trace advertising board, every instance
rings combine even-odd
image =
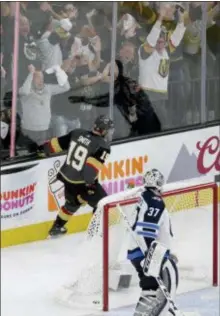
[[[114,194],[125,190],[127,184],[131,179],[138,186],[142,184],[142,176],[146,169],[155,168],[159,169],[165,176],[167,183],[190,181],[194,179],[201,183],[208,181],[213,181],[215,175],[220,174],[220,139],[218,126],[204,129],[191,131],[132,142],[112,146],[112,152],[102,171],[100,172],[99,179],[108,194]],[[0,198],[1,206],[1,226],[2,232],[36,224],[42,224],[41,233],[37,234],[37,238],[42,239],[46,237],[48,226],[55,217],[60,206],[64,205],[64,195],[62,182],[56,181],[56,175],[60,167],[65,160],[65,156],[59,156],[27,163],[6,166],[1,168],[1,194]],[[88,206],[79,210],[72,221],[72,227],[69,231],[80,231],[86,228],[88,221],[91,217],[91,210]]]

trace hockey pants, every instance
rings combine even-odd
[[[93,186],[92,190],[90,190],[84,185],[86,184],[73,184],[69,183],[62,178],[62,175],[57,178],[64,183],[64,187],[65,203],[64,207],[71,213],[73,214],[78,210],[80,206],[88,204],[90,206],[94,209],[95,209],[99,201],[103,198],[107,196],[106,192],[103,188],[98,182]]]

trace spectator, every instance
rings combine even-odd
[[[62,100],[66,107],[65,116],[74,120],[79,119],[80,123],[83,128],[90,128],[92,117],[95,118],[97,114],[95,109],[92,104],[83,102],[87,98],[93,98],[100,93],[98,82],[102,79],[99,72],[100,62],[100,50],[101,50],[99,37],[97,37],[93,42],[93,46],[89,48],[89,43],[87,48],[80,48],[81,54],[72,58],[69,63],[67,60],[63,66],[63,67],[67,66],[66,70],[69,77],[69,81],[71,85],[71,91],[67,92],[54,100],[54,109],[56,109],[56,114],[62,115],[59,108],[59,104]],[[74,108],[70,105],[68,100],[71,95],[72,97],[72,101],[74,104]]]
[[[28,69],[34,69],[33,80],[28,83],[31,87],[29,95],[19,94],[17,109],[21,119],[22,129],[26,133],[32,134],[32,138],[38,142],[53,135],[59,136],[79,126],[89,128],[92,117],[109,111],[109,94],[112,24],[112,3],[94,2],[89,3],[57,2],[20,2],[20,40],[18,62],[18,88],[27,87],[27,78],[31,78]],[[119,19],[117,27],[117,40],[114,93],[114,116],[116,128],[116,138],[147,134],[161,130],[160,123],[164,129],[200,122],[201,68],[201,38],[202,18],[201,2],[190,3],[172,2],[132,2],[121,2],[119,6]],[[207,115],[209,120],[213,120],[220,116],[219,99],[219,68],[220,62],[219,35],[219,4],[215,2],[208,3],[207,44]],[[15,3],[1,2],[1,99],[4,95],[4,106],[11,107],[13,40]],[[57,71],[52,73],[58,64],[66,74],[71,90],[57,84]],[[60,92],[55,98],[51,92],[56,86]],[[32,122],[34,127],[30,129],[28,122]],[[33,120],[35,110],[37,119]],[[41,114],[43,118],[41,123],[39,119]],[[19,97],[22,102],[21,111]],[[41,101],[46,104],[40,106]],[[48,68],[52,70],[47,73]]]
[[[111,79],[110,74],[110,63],[102,63],[98,71],[94,71],[90,73],[91,77],[87,79],[89,83],[90,80],[94,82],[93,86],[89,88],[92,93],[83,93],[81,98],[82,106],[88,107],[89,106],[93,112],[95,116],[102,114],[106,114],[109,110],[109,84]],[[114,137],[116,138],[125,137],[129,135],[130,126],[125,118],[117,106],[114,109],[114,120],[115,130]],[[70,102],[76,104],[76,95],[69,97]],[[118,68],[115,63],[115,71],[114,75],[116,80],[118,76]],[[116,84],[114,90],[115,94],[118,89],[120,85]],[[91,124],[91,120],[90,118],[89,124]],[[88,118],[89,121],[89,115]]]
[[[190,100],[188,103],[190,106],[185,105],[186,117],[188,124],[194,124],[200,122],[200,105],[201,83],[200,79],[201,77],[201,33],[203,25],[202,20],[202,15],[201,2],[195,2],[189,4],[189,12],[188,21],[184,38],[184,50],[186,59],[189,66],[191,82],[193,87]],[[207,49],[207,76],[210,78],[207,82],[207,92],[209,100],[210,107],[207,113],[209,118],[213,120],[215,114],[218,110],[218,94],[217,92],[219,84],[216,77],[216,70],[220,68],[216,64],[216,58],[212,54],[212,50]],[[207,41],[209,45],[209,39],[210,39],[209,35],[216,26],[215,19],[217,18],[219,10],[219,5],[212,2],[206,4],[208,8],[207,16]],[[213,34],[218,36],[218,31]],[[214,40],[215,46],[218,41]]]
[[[7,76],[10,76],[11,72],[12,57],[13,47],[13,42],[14,22],[14,18],[11,12],[9,3],[3,2],[1,2],[1,53],[3,48],[4,50],[4,56],[3,63],[2,65],[6,72]]]
[[[61,66],[63,61],[63,56],[62,52],[61,45],[63,38],[67,38],[71,37],[69,32],[72,28],[72,24],[69,19],[63,19],[60,21],[60,25],[54,32],[52,29],[52,22],[50,18],[48,20],[48,16],[45,16],[45,24],[47,25],[45,29],[40,30],[36,30],[37,34],[38,36],[39,34],[39,38],[37,41],[37,45],[40,52],[40,56],[42,63],[42,69],[45,70],[54,66],[54,65],[58,65]]]
[[[213,73],[212,71],[212,78],[209,74],[209,78],[207,84],[208,87],[207,92],[208,120],[212,121],[220,118],[220,108],[219,104],[220,104],[219,98],[220,94],[219,95],[220,77],[220,3],[214,2],[209,12],[209,17],[211,16],[212,21],[211,25],[207,30],[207,40],[208,50],[210,53],[212,64]]]
[[[126,41],[132,42],[133,43],[135,47],[139,47],[143,42],[145,39],[145,33],[141,26],[138,24],[134,17],[130,14],[124,14],[121,18],[118,23],[118,31],[117,42],[118,42],[117,46],[118,48]]]
[[[202,14],[201,3],[199,2],[189,3],[189,12],[188,21],[184,38],[184,50],[186,54],[193,55],[198,54],[200,51],[202,23]],[[206,28],[208,29],[216,24],[214,21],[218,14],[219,9],[219,5],[215,5],[211,10],[209,5],[208,18]],[[218,32],[214,33],[218,35]]]
[[[0,106],[2,109],[3,100],[5,93],[6,77],[6,72],[3,66],[2,67],[3,55],[3,50],[0,54],[1,69],[0,74],[1,72],[1,92],[0,99],[1,97],[0,101],[1,103],[0,102],[1,106]],[[2,49],[2,46],[1,47]]]
[[[19,90],[20,99],[22,108],[22,126],[23,134],[26,135],[36,143],[39,145],[41,144],[51,137],[50,133],[51,113],[50,101],[52,96],[66,91],[70,88],[67,76],[65,72],[58,66],[54,66],[53,68],[47,70],[47,72],[55,72],[57,78],[58,84],[44,84],[44,79],[42,71],[37,71],[33,65],[28,66],[29,74],[26,79],[23,85]]]
[[[135,80],[128,78],[123,75],[123,66],[121,62],[117,61],[117,65],[119,70],[119,74],[116,81],[116,84],[119,83],[120,88],[115,96],[115,101],[123,115],[129,123],[131,127],[131,131],[130,135],[133,136],[147,135],[147,134],[159,132],[161,131],[161,124],[155,112],[147,95],[144,91],[138,84]]]
[[[1,159],[4,159],[9,157],[10,144],[11,138],[11,111],[10,109],[2,108],[0,112],[1,134],[0,141],[1,155]],[[17,149],[20,147],[24,149],[25,148],[27,152],[35,152],[37,148],[37,146],[27,137],[26,137],[22,134],[21,127],[21,121],[19,116],[17,113],[16,118],[16,132],[15,136],[16,152],[17,155]]]
[[[171,116],[176,108],[180,114],[179,118],[183,125],[185,123],[183,119],[185,116],[183,112],[184,110],[185,104],[189,104],[190,90],[191,88],[189,83],[190,77],[188,66],[183,57],[183,42],[182,40],[176,48],[172,46],[170,39],[178,23],[181,18],[185,25],[187,24],[187,10],[183,7],[186,3],[164,2],[124,2],[123,7],[132,15],[136,16],[145,33],[143,38],[146,38],[146,34],[150,32],[152,27],[160,15],[160,11],[163,10],[164,14],[161,23],[162,28],[165,32],[165,43],[169,58],[168,94],[167,94],[166,98],[168,102],[164,100],[163,103],[167,103],[166,107],[169,112],[169,127],[175,127],[177,121],[175,117]],[[133,14],[134,11],[136,15]]]
[[[75,39],[74,37],[74,42],[71,48],[70,58],[74,58],[76,56],[87,56],[88,59],[91,64],[91,65],[95,65],[95,68],[98,69],[101,59],[101,41],[100,37],[96,34],[95,30],[88,25],[84,25],[80,31],[80,33],[76,35]]]
[[[37,67],[39,63],[37,60],[37,52],[36,43],[33,37],[30,32],[30,23],[26,16],[21,16],[19,26],[19,41],[18,64],[18,85],[22,85],[27,75],[25,71],[30,63],[34,64]],[[12,57],[14,40],[14,36],[8,37],[8,31],[4,36],[4,47],[5,51],[4,58],[4,66],[8,76],[7,79],[9,85],[12,81],[11,75],[12,73]]]
[[[23,83],[28,74],[27,70],[30,63],[34,65],[36,67],[41,68],[41,64],[39,60],[38,60],[36,43],[31,33],[30,32],[30,23],[27,17],[21,15],[20,20],[20,33],[19,46],[19,50],[18,75],[19,73],[18,82],[18,86],[21,86]]]
[[[1,108],[0,116],[1,130],[1,149],[5,149],[9,150],[10,144],[10,134],[9,136],[10,128],[10,115],[9,111],[4,110],[6,109]]]
[[[21,2],[20,3],[20,15],[23,16],[27,17],[29,20],[29,12],[30,2],[26,1],[28,2],[23,1]]]
[[[111,59],[111,52],[109,44],[111,41],[111,24],[109,21],[108,17],[103,10],[99,9],[93,9],[87,13],[86,16],[88,20],[89,26],[96,31],[96,32],[100,38],[102,46],[101,55],[102,61],[103,59],[106,63],[107,62]]]
[[[114,111],[115,128],[116,126],[115,137],[116,139],[122,137],[146,135],[147,134],[161,131],[161,127],[159,119],[154,111],[146,94],[138,85],[135,81],[130,78],[124,76],[123,71],[123,64],[117,60],[115,64],[115,85],[114,90],[115,94],[114,103],[115,106]],[[109,105],[109,87],[108,85],[110,81],[110,64],[107,64],[101,74],[102,89],[96,98],[85,98],[84,101],[97,107],[107,108]],[[70,98],[73,103],[75,98]],[[103,86],[106,85],[106,88]]]
[[[122,63],[124,67],[124,72],[125,76],[129,77],[137,81],[138,80],[139,72],[137,53],[136,54],[137,49],[132,42],[131,42],[128,41],[123,43],[119,51],[119,56],[118,58]]]
[[[46,8],[49,13],[53,16],[52,25],[53,30],[58,30],[57,33],[61,36],[62,40],[61,43],[61,47],[63,55],[63,59],[64,59],[68,58],[69,50],[71,46],[74,41],[74,37],[78,32],[77,26],[78,10],[74,5],[70,3],[66,3],[57,10],[55,11],[51,5],[47,2]],[[66,19],[70,21],[72,25],[72,26],[68,33],[63,32],[62,28],[63,20],[67,20]]]
[[[156,112],[162,124],[163,129],[170,128],[169,123],[171,112],[166,105],[165,99],[166,101],[168,98],[168,85],[170,61],[168,45],[172,45],[173,49],[179,45],[183,37],[185,30],[182,13],[179,11],[180,20],[170,37],[168,39],[168,32],[166,28],[162,26],[163,19],[167,14],[167,6],[160,6],[160,14],[156,22],[147,37],[144,44],[139,49],[139,83],[143,89],[147,91],[150,99],[152,102]]]
[[[62,6],[58,12],[56,12],[50,4],[51,3],[45,2],[43,2],[43,4],[41,8],[45,11],[49,11],[52,15],[55,20],[60,20],[68,18],[72,23],[74,25],[76,24],[76,20],[78,16],[78,10],[76,6],[75,6],[71,3],[66,3]]]
[[[3,102],[5,94],[5,86],[6,82],[5,79],[6,73],[2,65],[1,67],[1,94],[0,99],[1,97],[0,102],[0,108],[2,108],[3,104]]]
[[[134,80],[138,80],[138,49],[145,39],[145,33],[144,29],[140,26],[132,15],[127,13],[122,16],[118,23],[117,46],[117,50],[119,53],[120,59],[125,67],[124,70],[128,77],[132,77]]]
[[[207,40],[209,48],[214,56],[216,56],[217,59],[220,59],[220,3],[218,2],[219,3],[214,2],[213,6],[208,13],[210,23],[207,25],[209,26],[207,32]],[[219,71],[219,68],[215,68],[218,69]]]

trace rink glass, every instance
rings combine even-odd
[[[115,127],[114,140],[127,140],[142,136],[151,135],[152,131],[143,130],[146,121],[143,113],[146,108],[146,95],[149,99],[151,104],[161,123],[161,131],[171,131],[177,128],[189,128],[210,122],[214,122],[220,120],[220,94],[218,90],[220,83],[220,9],[216,3],[185,2],[180,5],[156,2],[75,2],[52,2],[39,3],[27,2],[20,2],[19,39],[19,47],[16,58],[18,75],[13,78],[11,66],[12,61],[15,3],[1,2],[1,60],[3,69],[1,69],[1,108],[12,108],[13,80],[17,82],[18,93],[16,106],[17,124],[28,138],[33,139],[33,133],[22,125],[25,108],[22,103],[19,91],[33,67],[44,86],[56,83],[55,75],[49,75],[45,73],[46,68],[51,65],[52,60],[63,68],[68,76],[71,89],[52,96],[48,104],[37,104],[48,109],[45,113],[32,104],[29,119],[39,123],[39,130],[35,131],[41,135],[40,141],[67,133],[71,130],[79,127],[90,129],[95,118],[100,114],[108,114],[114,119]],[[147,53],[166,51],[158,67],[160,78],[167,80],[167,84],[161,81],[161,88],[156,84],[156,90],[152,89],[151,78],[156,74],[145,64],[147,78],[140,78],[140,52],[144,46],[145,62]],[[149,50],[149,36],[158,18],[162,20],[162,28],[154,50]],[[55,34],[51,43],[61,43],[46,49],[42,44],[43,38],[51,31]],[[185,28],[184,34],[179,34],[174,41],[172,34],[182,22]],[[48,114],[50,122],[45,130],[41,131],[41,123]],[[129,78],[131,83],[126,88],[121,78],[123,71],[123,77]],[[142,99],[137,99],[136,95],[141,88],[143,93]],[[18,145],[24,149],[27,143],[23,139]],[[15,134],[13,142],[19,143]]]

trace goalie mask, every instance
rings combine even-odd
[[[156,169],[153,169],[146,172],[143,179],[144,185],[146,187],[156,188],[157,190],[161,192],[164,184],[165,182],[164,177],[161,173],[161,172]]]

